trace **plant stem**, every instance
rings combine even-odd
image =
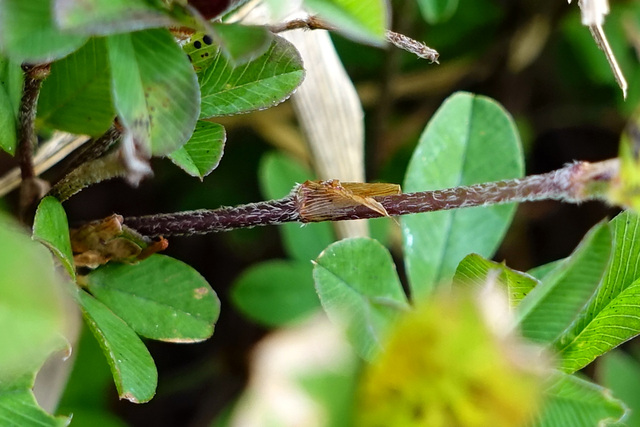
[[[356,194],[347,191],[335,180],[320,183],[308,181],[295,187],[289,195],[282,199],[212,210],[203,210],[125,218],[124,224],[149,237],[203,234],[264,225],[274,225],[296,221],[304,223],[329,220],[333,221],[372,218],[388,215],[394,216],[478,206],[551,199],[575,203],[592,199],[606,199],[606,193],[610,183],[618,177],[618,159],[596,163],[578,162],[546,174],[530,176],[522,179],[515,179],[440,190],[367,197],[364,191]],[[375,209],[376,204],[381,205],[383,209]]]
[[[91,185],[117,177],[125,177],[128,171],[122,159],[120,152],[114,151],[102,157],[83,163],[66,175],[52,187],[48,194],[56,198],[62,202],[66,200],[83,189]]]
[[[46,187],[45,183],[36,178],[33,161],[33,154],[37,139],[35,131],[35,119],[39,95],[42,82],[48,75],[50,71],[49,63],[42,65],[23,65],[24,82],[18,119],[18,146],[17,150],[22,180],[20,190],[20,216],[24,219],[29,208],[43,196],[44,192],[42,188]]]
[[[438,63],[439,54],[436,50],[429,47],[423,43],[402,34],[387,30],[385,32],[385,39],[392,44],[399,48],[414,54],[422,59],[426,59],[433,63]],[[310,16],[304,19],[295,19],[277,25],[273,25],[268,27],[271,32],[276,33],[298,29],[303,29],[314,30],[321,29],[331,31],[337,31],[336,27],[330,25],[315,16]]]

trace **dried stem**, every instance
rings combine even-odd
[[[344,190],[336,180],[321,182],[309,182],[296,186],[288,196],[282,199],[227,208],[125,218],[126,225],[147,236],[163,236],[203,234],[264,225],[274,225],[290,222],[311,222],[359,219],[401,215],[453,209],[458,208],[550,199],[576,203],[592,199],[604,199],[608,186],[618,175],[618,160],[614,159],[597,163],[578,162],[546,174],[530,176],[522,179],[516,179],[441,190],[367,197],[364,191],[344,198]],[[382,209],[373,208],[378,203]]]
[[[49,63],[42,65],[23,65],[24,83],[18,119],[18,157],[22,179],[20,191],[20,215],[23,219],[27,211],[43,194],[44,183],[38,180],[34,171],[33,154],[37,139],[35,131],[35,120],[39,95],[42,82],[48,75],[50,71]]]
[[[401,34],[386,29],[385,36],[386,40],[395,46],[414,54],[422,59],[426,59],[432,62],[438,63],[439,53],[435,50],[418,41]],[[336,27],[330,25],[315,16],[310,16],[304,19],[297,19],[274,25],[268,27],[270,31],[276,33],[298,29],[306,29],[313,30],[322,29],[332,31],[336,31]]]

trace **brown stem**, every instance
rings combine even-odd
[[[439,54],[436,50],[429,47],[423,43],[401,34],[386,29],[385,34],[385,39],[395,46],[414,54],[419,57],[437,63]],[[280,24],[269,26],[268,29],[272,32],[276,33],[298,29],[306,29],[313,30],[322,29],[330,31],[336,31],[336,27],[329,24],[314,16],[310,16],[304,19],[297,19],[288,21]]]
[[[515,179],[440,190],[380,196],[366,194],[366,184],[359,184],[363,188],[356,193],[347,190],[336,180],[321,182],[309,182],[296,186],[288,196],[282,199],[226,208],[126,218],[124,224],[147,236],[165,236],[202,234],[265,225],[274,225],[296,221],[305,223],[310,222],[349,220],[412,214],[468,207],[551,199],[575,203],[591,199],[604,199],[608,184],[617,177],[618,163],[615,159],[597,163],[578,162],[546,174],[530,176],[522,179]]]
[[[34,171],[33,154],[37,139],[35,131],[35,119],[39,95],[42,82],[48,75],[50,71],[49,63],[42,65],[23,65],[24,81],[18,119],[18,141],[17,154],[22,178],[20,192],[20,216],[24,219],[29,208],[35,204],[44,193],[45,183],[38,180]]]

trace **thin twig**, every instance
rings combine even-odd
[[[402,34],[386,30],[385,35],[386,40],[395,46],[399,48],[414,54],[420,58],[430,60],[428,61],[438,63],[439,54],[436,50],[429,47],[425,44],[416,40],[410,38]],[[329,24],[314,16],[310,16],[303,19],[295,19],[279,24],[268,26],[269,31],[276,33],[298,29],[316,30],[321,29],[335,32],[337,28]]]
[[[515,179],[440,190],[380,196],[364,197],[369,203],[362,202],[363,197],[346,199],[331,190],[341,188],[336,180],[321,182],[309,182],[296,186],[288,196],[282,199],[225,208],[125,218],[124,223],[147,237],[204,234],[265,225],[275,225],[295,221],[305,223],[311,222],[348,220],[412,214],[468,207],[551,199],[575,203],[593,199],[606,199],[606,188],[618,175],[618,159],[596,163],[578,162],[546,174],[530,176],[522,179]],[[381,209],[371,207],[379,204]]]

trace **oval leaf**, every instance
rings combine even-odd
[[[522,301],[518,307],[517,316],[523,335],[533,340],[544,342],[550,342],[559,337],[574,321],[589,300],[597,290],[609,261],[611,250],[611,233],[608,224],[602,223],[590,230],[570,257],[560,266],[554,270],[542,280],[540,285],[533,289]]]
[[[298,321],[314,312],[321,306],[314,288],[312,276],[312,264],[308,262],[290,262],[277,260],[262,263],[248,269],[235,281],[231,290],[231,299],[235,306],[246,315],[262,324],[269,326],[279,326]]]
[[[15,153],[17,142],[17,120],[22,91],[23,81],[23,73],[19,63],[14,62],[0,56],[0,148],[12,155]]]
[[[0,387],[6,381],[33,369],[39,368],[51,352],[60,348],[61,336],[64,330],[65,314],[60,289],[59,275],[55,271],[51,254],[43,245],[31,239],[11,221],[0,214],[0,302],[0,324],[3,328],[0,337]]]
[[[58,258],[67,270],[71,277],[75,279],[75,272],[68,225],[66,214],[62,204],[54,197],[48,196],[41,201],[36,212],[33,228],[33,237],[46,245]]]
[[[178,166],[190,175],[202,179],[210,173],[218,166],[223,154],[226,137],[226,133],[224,127],[220,124],[199,120],[193,134],[186,144],[168,155],[172,162]]]
[[[340,32],[359,41],[376,45],[382,45],[384,42],[385,31],[389,26],[389,6],[386,0],[304,0],[305,5],[307,6],[330,24],[338,28]]]
[[[257,26],[251,26],[234,23],[229,24],[213,23],[212,27],[215,31],[215,36],[216,40],[230,60],[236,65],[244,63],[264,54],[271,44],[273,39],[273,34],[268,31],[265,27]]]
[[[409,192],[440,189],[491,181],[520,177],[523,173],[522,150],[513,120],[501,106],[491,99],[466,93],[457,93],[446,100],[430,121],[421,137],[407,169],[403,190]],[[478,207],[413,215],[402,218],[402,228],[404,239],[405,262],[413,298],[420,299],[441,282],[448,282],[454,274],[457,265],[467,254],[475,252],[484,257],[491,257],[501,241],[515,211],[515,204],[486,207]]]
[[[53,63],[51,67],[51,74],[43,83],[38,102],[37,117],[39,124],[77,134],[85,134],[93,136],[100,136],[109,128],[115,116],[111,98],[111,80],[106,47],[104,39],[92,39],[80,49],[62,60]]]
[[[621,399],[625,404],[629,406],[630,412],[629,416],[625,420],[627,426],[640,426],[640,383],[637,378],[640,378],[640,365],[636,358],[621,350],[613,350],[602,357],[599,361],[596,374],[600,384],[611,390],[616,397]]]
[[[279,153],[269,153],[262,158],[259,169],[260,182],[263,196],[267,199],[278,199],[284,197],[290,193],[295,183],[301,183],[315,178],[312,172],[286,155]],[[290,257],[300,261],[307,262],[316,258],[320,252],[335,240],[334,234],[331,223],[327,222],[308,223],[301,227],[298,223],[286,223],[279,226],[285,250]]]
[[[31,63],[38,63],[49,62],[55,59],[60,58],[72,52],[78,48],[88,39],[84,36],[75,34],[64,33],[55,24],[52,14],[53,9],[52,0],[33,0],[27,1],[11,0],[0,2],[0,48],[16,63],[26,62]]]
[[[454,283],[468,286],[483,287],[486,283],[489,272],[497,270],[499,274],[497,278],[498,283],[508,292],[510,307],[515,308],[521,301],[539,282],[534,278],[525,273],[520,272],[509,268],[503,263],[498,263],[484,258],[476,254],[470,254],[462,260],[457,269],[453,279]]]
[[[90,273],[87,278],[88,288],[95,297],[109,308],[139,334],[145,337],[158,340],[176,342],[195,342],[205,340],[213,334],[214,326],[220,311],[220,303],[215,293],[203,277],[190,266],[170,257],[159,255],[154,255],[139,263],[132,265],[111,263]]]
[[[154,396],[157,384],[157,371],[153,360],[144,344],[130,327],[103,304],[84,291],[78,289],[77,298],[83,312],[84,317],[89,328],[99,343],[106,357],[112,373],[119,397],[135,403],[147,402]]]
[[[263,109],[274,106],[287,99],[300,84],[304,77],[304,71],[300,55],[293,45],[282,38],[276,36],[269,49],[261,56],[252,61],[240,66],[233,66],[219,50],[215,53],[212,63],[199,74],[202,101],[200,117],[204,118],[236,114]]]
[[[634,261],[640,258],[640,217],[630,212],[623,212],[610,222],[613,233],[613,246],[610,263],[595,297],[591,300],[574,326],[559,338],[556,346],[562,357],[562,369],[567,372],[573,372],[585,366],[597,357],[637,335],[640,334],[640,306],[638,298],[640,291],[640,265]]]
[[[63,427],[69,425],[71,418],[62,416],[56,417],[45,412],[38,404],[32,390],[33,384],[35,377],[35,373],[27,379],[21,379],[12,383],[4,383],[0,385],[0,424],[4,427],[22,427],[27,426],[50,427]]]
[[[172,22],[165,9],[158,6],[162,3],[142,0],[55,0],[54,12],[56,20],[62,29],[90,35],[102,35],[139,30],[170,25]]]
[[[564,427],[568,425],[583,426],[597,426],[612,425],[624,417],[626,410],[625,405],[619,400],[612,398],[609,391],[593,383],[572,375],[557,373],[545,393],[546,400],[543,404],[541,410],[532,425],[538,427]]]
[[[107,43],[113,82],[113,93],[115,106],[122,123],[131,133],[136,144],[156,156],[165,155],[181,147],[186,142],[193,132],[199,112],[199,91],[195,73],[184,53],[177,45],[168,31],[163,29],[158,29],[113,36],[107,38]]]
[[[322,252],[316,261],[313,271],[315,285],[323,307],[332,321],[342,326],[352,344],[361,356],[369,360],[383,349],[383,341],[388,330],[405,310],[409,308],[406,298],[396,272],[394,264],[388,250],[375,240],[367,238],[352,238],[334,243]]]

